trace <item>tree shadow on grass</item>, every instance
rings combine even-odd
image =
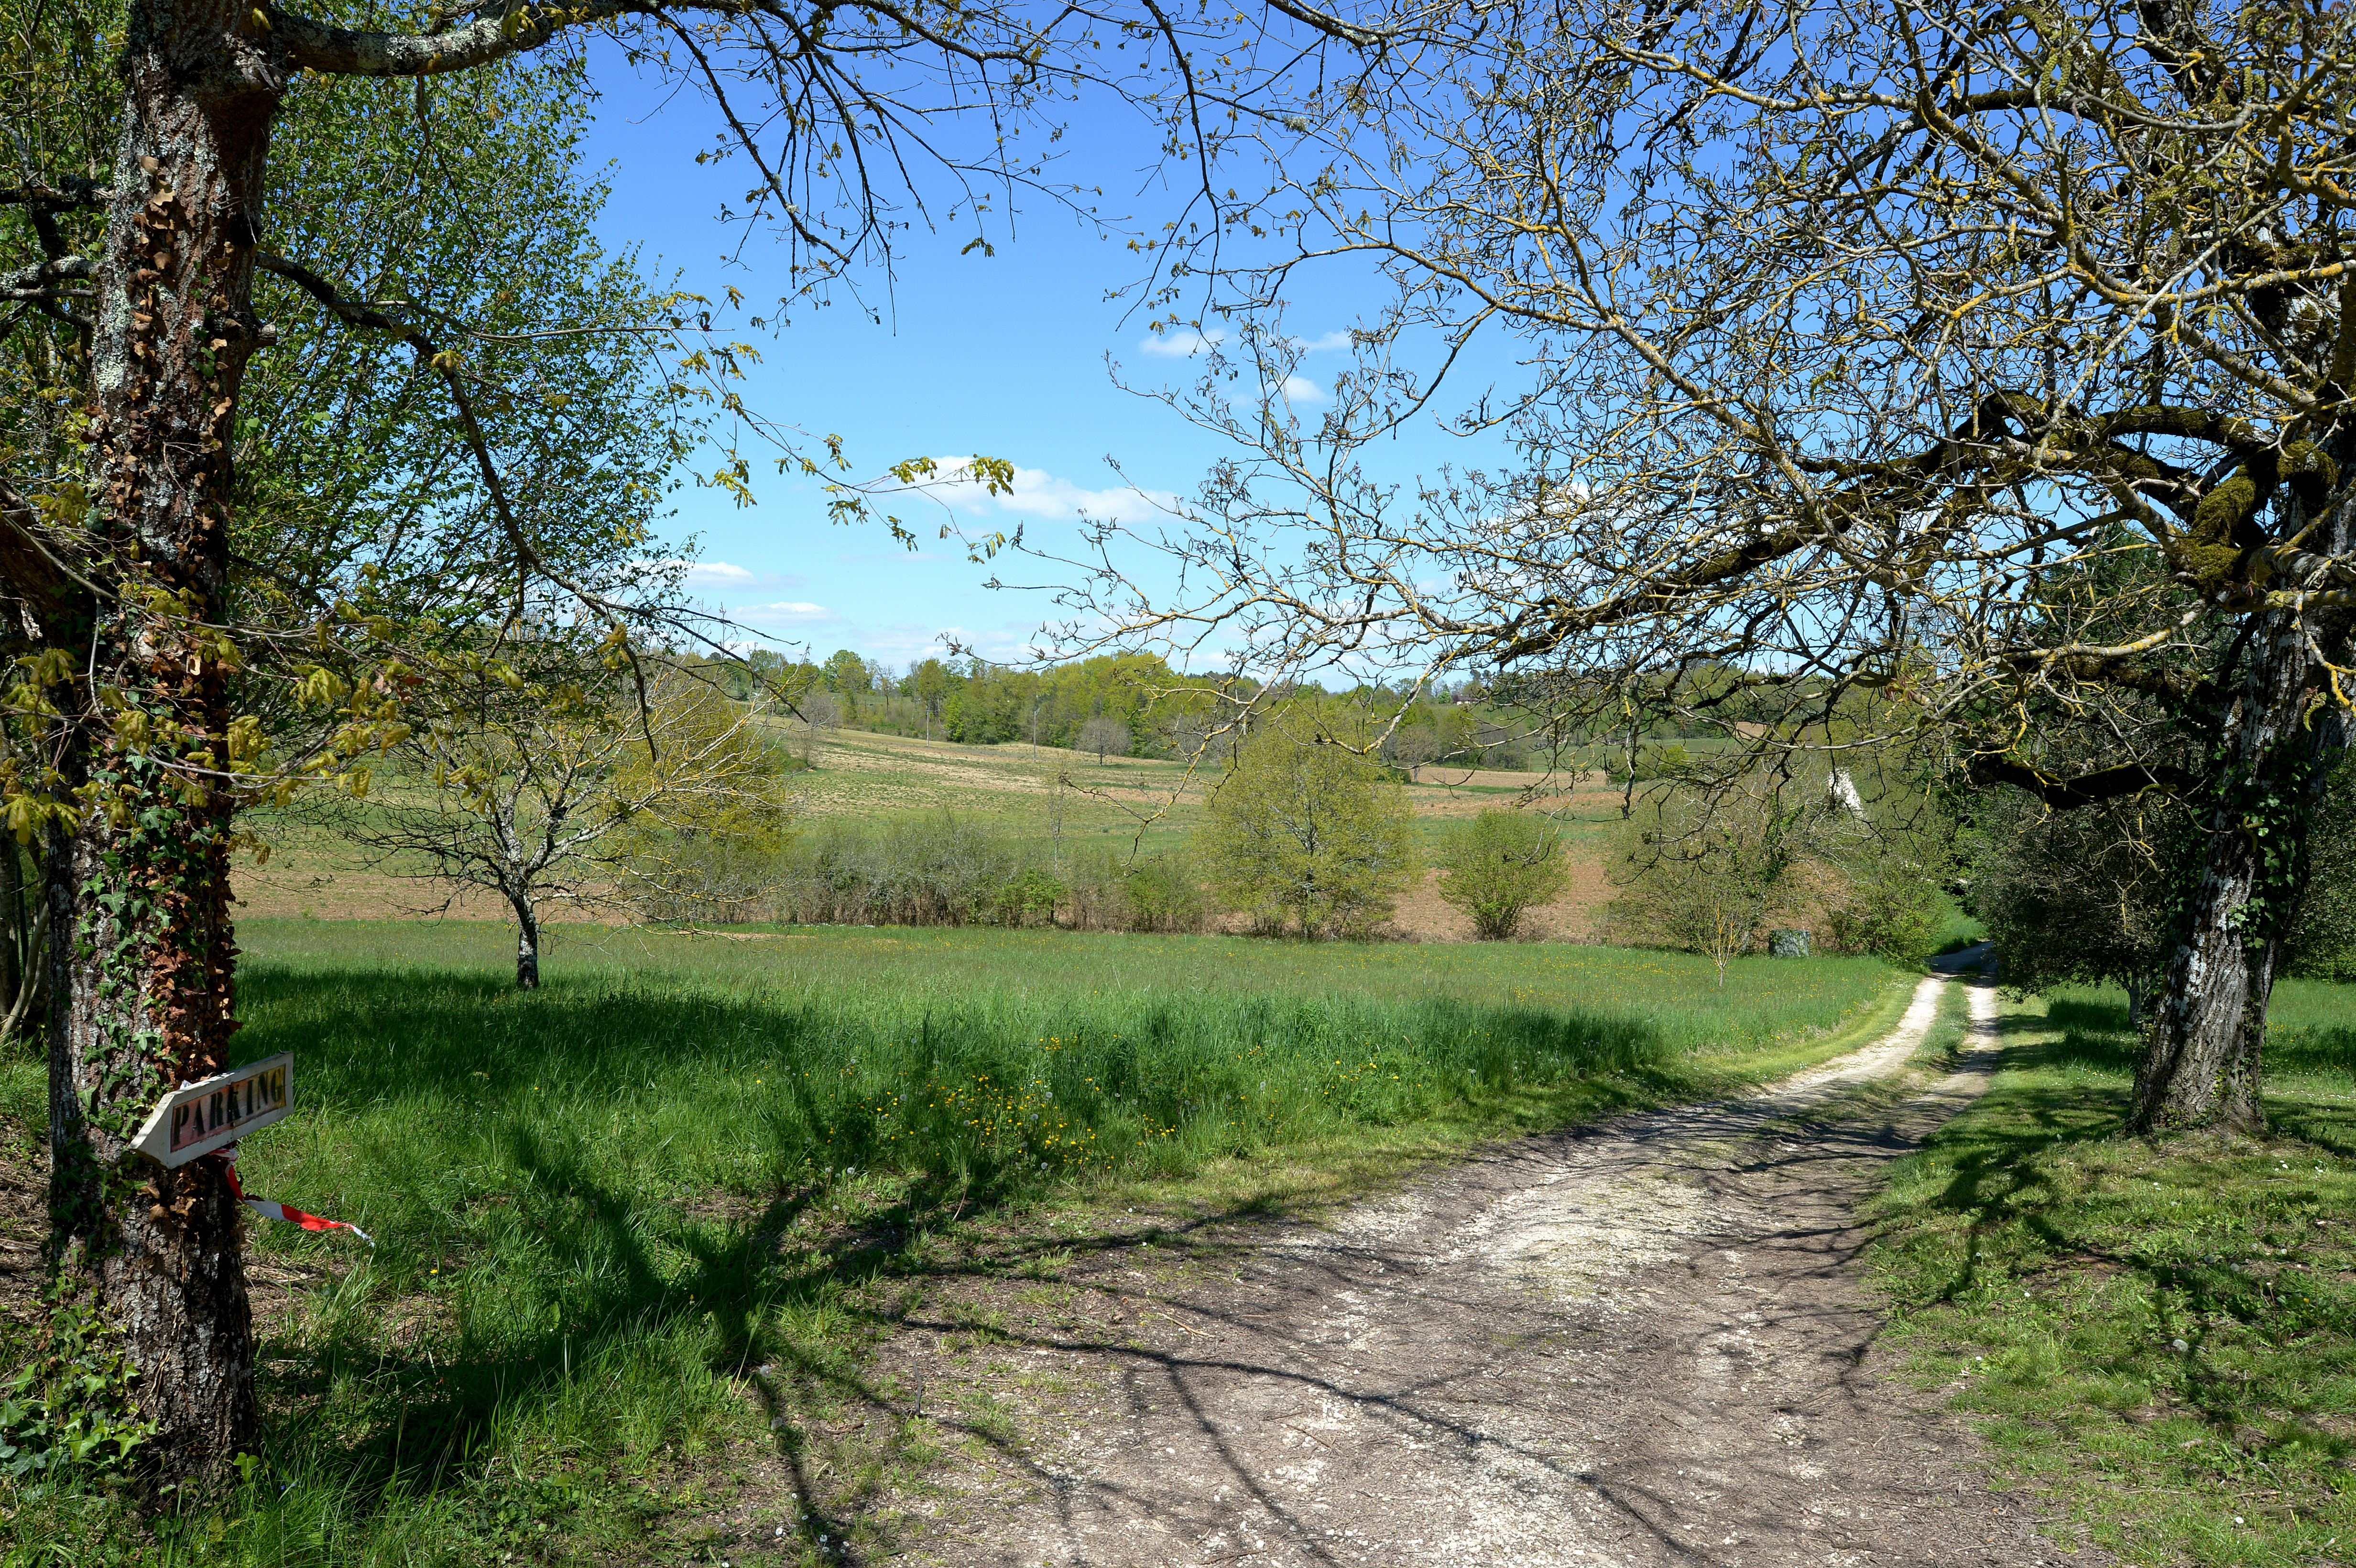
[[[2107,1081],[2066,1077],[2028,1085],[2016,1078],[1990,1094],[1970,1112],[1942,1125],[1930,1141],[1930,1149],[1952,1168],[1947,1180],[1935,1195],[1917,1201],[1920,1208],[1968,1218],[1967,1239],[1951,1273],[1929,1296],[1951,1303],[1980,1285],[1988,1235],[2020,1223],[2050,1245],[2062,1245],[2062,1239],[2045,1223],[2044,1189],[2026,1162],[2028,1154],[2063,1144],[2085,1145],[2117,1136],[2126,1110],[2126,1090]],[[2002,1068],[2018,1068],[2070,1063],[2107,1072],[2114,1065],[2107,1037],[2084,1027],[2108,1019],[2096,1004],[2055,1001],[2046,1019],[2008,1011],[1994,1025],[2003,1049]],[[2038,1039],[2058,1024],[2065,1032],[2060,1040]]]
[[[2341,1232],[2313,1230],[2322,1189],[2285,1189],[2279,1179],[2300,1143],[2345,1153],[2356,1115],[2347,1104],[2306,1097],[2294,1081],[2268,1098],[2269,1136],[2258,1141],[2190,1135],[2147,1140],[2124,1132],[2140,1041],[2119,1002],[2069,997],[2053,998],[2045,1016],[2007,1015],[2005,1067],[2018,1070],[1933,1136],[1928,1155],[1948,1169],[1936,1189],[1884,1200],[1885,1238],[1926,1265],[1904,1292],[1917,1305],[1944,1305],[1962,1313],[1956,1333],[1999,1332],[1997,1317],[1971,1329],[1989,1303],[2016,1296],[2011,1285],[2035,1281],[2074,1289],[2124,1279],[2135,1289],[2066,1307],[2052,1332],[2073,1334],[2114,1371],[2163,1388],[2190,1413],[2230,1434],[2246,1434],[2272,1399],[2280,1442],[2347,1448],[2306,1423],[2288,1390],[2304,1387],[2310,1371],[2250,1371],[2260,1355],[2283,1354],[2285,1368],[2315,1345],[2346,1345],[2356,1327],[2332,1299],[2309,1293],[2307,1275],[2274,1272],[2294,1245],[2348,1262]]]
[[[2270,1023],[2263,1050],[2268,1136],[2309,1144],[2337,1157],[2356,1157],[2356,1103],[2347,1092],[2356,1082],[2356,1018],[2346,1023]],[[2071,1064],[2131,1078],[2143,1051],[2140,1034],[2127,1026],[2125,1004],[2108,999],[2064,997],[2051,1002],[2044,1028],[2059,1028],[2063,1035],[2024,1059],[2024,1064]],[[2119,1091],[2119,1116],[2122,1126],[2126,1110],[2126,1090]],[[2351,1005],[2356,1008],[2356,987],[2349,987]]]
[[[675,1433],[648,1417],[645,1403],[680,1402],[677,1435],[693,1441],[697,1403],[757,1401],[810,1534],[841,1540],[856,1509],[822,1498],[807,1463],[813,1396],[890,1410],[890,1393],[862,1375],[853,1349],[865,1334],[894,1321],[893,1305],[868,1287],[889,1283],[910,1235],[948,1214],[964,1194],[943,1183],[918,1183],[822,1250],[798,1250],[783,1241],[822,1195],[814,1186],[777,1194],[751,1212],[701,1219],[650,1204],[566,1148],[515,1133],[509,1154],[552,1212],[523,1219],[563,1231],[560,1286],[535,1297],[532,1310],[504,1322],[460,1328],[455,1341],[390,1355],[376,1322],[351,1320],[316,1359],[328,1376],[338,1366],[370,1384],[365,1417],[337,1432],[302,1422],[274,1435],[279,1451],[305,1450],[305,1467],[363,1497],[411,1505],[439,1496],[455,1502],[491,1546],[524,1546],[532,1522],[561,1519],[585,1499],[580,1483],[609,1493],[629,1474],[661,1471],[657,1458]],[[519,1432],[571,1399],[587,1407],[553,1445],[587,1461],[586,1471],[558,1486],[548,1473],[495,1475]],[[810,1340],[790,1330],[797,1315],[821,1307],[835,1315],[835,1333]],[[617,1440],[624,1426],[641,1431],[636,1448]],[[605,1418],[603,1440],[579,1429]]]
[[[1299,1206],[1263,1191],[1176,1222],[1152,1219],[1048,1238],[1020,1223],[1001,1225],[955,1256],[921,1243],[1040,1190],[1033,1144],[952,1143],[967,1110],[885,1118],[877,1082],[1008,1081],[1035,1074],[1072,1118],[1225,1116],[1270,1069],[1235,1047],[1270,1045],[1308,1064],[1354,1061],[1367,1040],[1345,1038],[1376,1014],[1248,998],[1190,1014],[1142,1008],[1138,1029],[1076,1032],[1054,1054],[989,1012],[864,1019],[790,998],[587,983],[519,996],[497,979],[447,972],[262,970],[247,984],[251,1051],[297,1050],[303,1097],[326,1112],[319,1148],[380,1235],[375,1297],[364,1310],[339,1314],[279,1382],[280,1448],[309,1450],[312,1470],[366,1495],[471,1496],[492,1519],[536,1482],[498,1465],[501,1445],[574,1400],[574,1445],[594,1468],[630,1470],[648,1462],[649,1421],[615,1402],[681,1398],[686,1381],[756,1393],[807,1516],[830,1528],[804,1462],[811,1402],[846,1401],[884,1417],[888,1448],[904,1445],[911,1408],[861,1361],[912,1290],[1044,1272],[1084,1275],[1141,1240],[1218,1251],[1220,1224],[1298,1220]],[[1498,1125],[1558,1125],[1690,1094],[1697,1080],[1643,1019],[1440,1001],[1388,1008],[1395,1030],[1376,1050],[1429,1065],[1437,1096],[1515,1096]],[[736,1174],[723,1183],[661,1167],[657,1144],[672,1136],[725,1146]],[[1331,1120],[1375,1126],[1430,1113],[1367,1078],[1364,1102]],[[1337,1156],[1344,1188],[1399,1172],[1394,1147],[1378,1157]],[[851,1167],[885,1173],[840,1218],[830,1206]],[[1242,1124],[1205,1133],[1203,1147],[1239,1154],[1264,1141]],[[1011,1453],[984,1422],[958,1429]]]

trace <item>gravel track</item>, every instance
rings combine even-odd
[[[1036,1345],[1098,1392],[1099,1405],[1062,1424],[1069,1435],[1023,1445],[1030,1484],[995,1500],[947,1561],[1031,1565],[1497,1564],[1502,1565],[2095,1563],[2038,1535],[2026,1503],[1987,1490],[1969,1433],[1936,1402],[1876,1372],[1878,1322],[1852,1266],[1866,1236],[1852,1216],[1883,1169],[1980,1090],[1992,1065],[1994,996],[1983,982],[1923,980],[1897,1029],[1872,1045],[1747,1097],[1637,1116],[1517,1143],[1318,1228],[1280,1230],[1247,1252],[1215,1287],[1183,1290],[1130,1345]],[[1946,985],[1970,984],[1974,1033],[1958,1071],[1936,1079],[1911,1065]]]

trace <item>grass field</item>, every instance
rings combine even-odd
[[[2119,1138],[2136,1054],[2119,996],[2079,991],[2011,1008],[2005,1018],[2006,1066],[1988,1093],[1903,1167],[1879,1211],[1884,1228],[1873,1269],[1897,1311],[1888,1341],[1978,1420],[2005,1471],[2044,1492],[2094,1539],[2135,1563],[2335,1564],[2356,1561],[2356,988],[2293,981],[2276,987],[2265,1140]]]
[[[1703,960],[1563,945],[1298,945],[1236,939],[835,929],[734,940],[573,931],[551,955],[543,991],[516,994],[495,926],[247,922],[242,1054],[295,1050],[297,1115],[244,1148],[247,1189],[368,1226],[378,1246],[265,1225],[252,1234],[272,1439],[243,1495],[226,1513],[185,1519],[142,1562],[274,1563],[701,1560],[695,1529],[730,1518],[733,1562],[835,1561],[820,1536],[855,1527],[856,1508],[819,1482],[784,1494],[758,1480],[857,1381],[862,1349],[969,1254],[959,1236],[976,1225],[1041,1229],[1055,1215],[1312,1211],[1485,1136],[1730,1089],[1839,1051],[1895,1017],[1908,979],[1867,960],[1739,961],[1721,993]],[[86,1563],[131,1540],[111,1503],[5,1496],[16,1540]],[[20,1126],[40,1117],[40,1068],[17,1061],[0,1078],[0,1102]],[[922,1469],[934,1439],[915,1431],[893,1461]]]

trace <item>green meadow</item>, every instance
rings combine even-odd
[[[493,924],[249,922],[241,927],[242,1056],[294,1051],[296,1114],[241,1150],[246,1189],[367,1227],[378,1244],[258,1223],[251,1239],[262,1299],[269,1445],[230,1507],[190,1513],[161,1536],[169,1562],[460,1563],[515,1554],[667,1561],[693,1554],[685,1530],[723,1506],[762,1510],[763,1562],[827,1561],[818,1537],[858,1528],[791,1497],[744,1502],[745,1468],[858,1385],[861,1351],[941,1273],[967,1265],[961,1232],[1126,1213],[1309,1212],[1485,1137],[1729,1090],[1843,1050],[1894,1019],[1911,981],[1872,960],[1738,961],[1721,991],[1702,959],[1559,944],[1339,944],[971,930],[824,928],[690,936],[562,927],[540,993],[516,993],[503,929]],[[9,1503],[20,1538],[84,1563],[129,1547],[119,1513],[103,1501],[17,1495]],[[42,1066],[13,1061],[0,1089],[22,1128],[41,1121]],[[929,1439],[913,1433],[894,1460],[922,1469]]]

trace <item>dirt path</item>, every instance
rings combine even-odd
[[[1876,1322],[1849,1263],[1865,1238],[1850,1216],[1879,1172],[1983,1085],[1987,1058],[1909,1093],[1860,1095],[1861,1087],[1902,1075],[1949,981],[1924,980],[1899,1029],[1878,1043],[1746,1099],[1626,1119],[1581,1133],[1529,1140],[1317,1231],[1292,1230],[1239,1255],[1221,1284],[1145,1307],[1128,1347],[1032,1339],[1028,1354],[1090,1392],[1066,1413],[1068,1438],[1023,1445],[1028,1481],[949,1529],[962,1539],[941,1562],[1034,1565],[1579,1564],[2085,1563],[2036,1535],[2025,1506],[1987,1491],[1967,1432],[1930,1401],[1874,1374]],[[1976,985],[1970,999],[1983,1048],[1995,997]]]

